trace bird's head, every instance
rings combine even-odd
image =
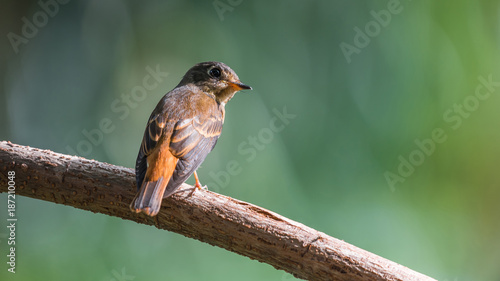
[[[181,86],[189,84],[193,84],[199,88],[204,92],[215,98],[218,103],[225,105],[234,95],[238,91],[248,89],[252,89],[251,87],[242,83],[235,72],[229,67],[223,63],[219,62],[203,62],[195,65],[187,71],[178,86]]]

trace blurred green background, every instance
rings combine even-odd
[[[500,81],[500,4],[496,1],[240,1],[70,1],[65,4],[44,0],[38,1],[4,1],[0,14],[1,41],[0,60],[0,140],[72,154],[133,168],[147,118],[159,99],[179,82],[184,72],[197,62],[212,60],[223,61],[237,72],[241,80],[254,88],[253,92],[241,92],[227,105],[224,131],[216,147],[198,171],[202,181],[211,190],[259,205],[440,280],[500,280],[500,220],[499,125],[500,88],[497,82],[485,83],[478,79]],[[292,276],[270,266],[182,236],[135,223],[28,198],[18,198],[17,274],[7,273],[6,227],[0,229],[0,280],[294,280]],[[159,76],[155,88],[141,91],[144,78],[157,68],[169,75]],[[97,137],[101,120],[111,120],[114,129]],[[6,194],[0,194],[0,220],[6,225]],[[429,144],[436,127],[444,131],[444,142]],[[237,162],[239,169],[229,175],[227,164]],[[285,111],[290,115],[284,123],[276,114]],[[94,133],[93,144],[83,132]]]

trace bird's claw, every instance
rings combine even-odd
[[[190,196],[192,196],[196,190],[208,190],[207,186],[205,185],[203,186],[196,184],[193,188],[189,195]]]

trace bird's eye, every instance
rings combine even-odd
[[[212,68],[209,72],[210,75],[215,78],[219,78],[221,75],[221,70],[218,68]]]

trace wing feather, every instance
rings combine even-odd
[[[184,181],[188,179],[201,164],[209,153],[214,147],[221,132],[223,123],[222,116],[213,115],[201,121],[199,116],[194,117],[189,120],[185,120],[178,122],[174,128],[171,140],[170,147],[172,154],[179,159],[175,170],[168,184],[164,197],[167,197],[175,191]]]
[[[147,157],[156,149],[161,138],[163,134],[163,131],[167,125],[168,121],[163,115],[159,114],[152,114],[149,119],[146,127],[141,145],[138,156],[136,162],[136,183],[139,190],[141,186],[147,171]]]

